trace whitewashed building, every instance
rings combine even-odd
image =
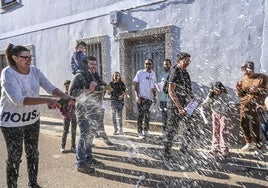
[[[146,58],[152,58],[155,64],[154,69],[157,74],[162,70],[162,63],[165,58],[171,59],[175,63],[176,54],[182,50],[192,55],[192,62],[188,69],[193,83],[194,93],[201,98],[205,96],[205,88],[209,87],[212,81],[222,81],[232,92],[236,83],[241,77],[240,65],[246,60],[253,60],[256,64],[256,72],[268,72],[268,23],[267,19],[268,7],[268,0],[239,0],[233,1],[211,0],[53,0],[1,0],[0,15],[0,70],[5,66],[4,49],[8,43],[27,46],[34,57],[33,63],[56,85],[61,89],[65,79],[72,79],[70,61],[70,56],[74,49],[75,41],[84,40],[88,45],[88,54],[97,57],[99,64],[99,72],[108,83],[114,71],[120,71],[128,89],[129,96],[126,100],[126,107],[125,116],[127,120],[135,119],[135,101],[134,103],[132,81],[137,70],[142,69]]]

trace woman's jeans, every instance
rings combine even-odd
[[[38,166],[39,157],[38,144],[39,139],[40,121],[38,120],[37,122],[31,125],[24,126],[20,127],[1,127],[2,132],[6,143],[7,153],[7,161],[6,172],[7,184],[8,188],[17,188],[17,181],[19,174],[19,167],[21,162],[21,158],[23,151],[23,141],[24,143],[25,150],[27,162],[27,169],[28,173],[29,185],[33,185],[37,184]]]
[[[115,132],[119,131],[118,130],[116,115],[118,116],[119,127],[121,131],[122,129],[123,124],[122,121],[122,112],[124,105],[124,101],[122,100],[120,101],[116,100],[112,100],[111,102],[112,114],[112,118]]]

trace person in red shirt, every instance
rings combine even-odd
[[[64,153],[65,152],[65,148],[67,136],[69,131],[70,123],[71,125],[71,151],[75,153],[76,151],[75,140],[76,142],[76,132],[77,124],[75,112],[75,107],[73,106],[65,105],[60,108],[60,111],[63,116],[63,128],[62,141],[61,145],[60,152]],[[67,80],[64,82],[65,92],[67,95],[68,93],[68,92],[71,80]]]

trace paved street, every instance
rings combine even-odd
[[[230,157],[226,159],[216,158],[208,154],[208,150],[202,150],[192,149],[186,154],[180,154],[177,147],[175,147],[174,154],[176,159],[172,165],[172,169],[168,169],[163,163],[160,156],[162,155],[162,140],[158,137],[157,133],[152,133],[152,137],[145,139],[138,139],[135,129],[125,129],[125,135],[121,136],[117,135],[113,137],[113,128],[110,126],[106,126],[106,130],[115,146],[107,146],[102,139],[98,138],[94,140],[94,144],[93,153],[95,158],[103,162],[105,166],[97,167],[94,174],[85,174],[77,172],[75,164],[75,155],[70,152],[63,154],[59,152],[62,132],[61,120],[45,118],[43,116],[41,123],[41,129],[39,149],[40,149],[40,155],[39,174],[38,179],[41,186],[45,188],[105,188],[112,187],[110,188],[143,187],[161,188],[164,187],[215,187],[219,188],[224,187],[248,187],[250,188],[267,187],[268,183],[268,155],[266,151],[264,160],[257,160],[253,158],[251,152],[242,153],[239,149],[232,149]],[[0,168],[0,187],[6,187],[5,182],[5,168],[6,150],[2,134],[0,133]],[[19,187],[27,187],[26,159],[23,155],[21,164],[19,182]],[[67,150],[70,146],[70,135],[68,135],[67,146]],[[177,142],[174,146],[178,146]]]

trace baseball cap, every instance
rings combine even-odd
[[[243,69],[245,69],[249,71],[254,71],[254,63],[251,61],[245,61],[241,67],[241,69],[245,70]]]

